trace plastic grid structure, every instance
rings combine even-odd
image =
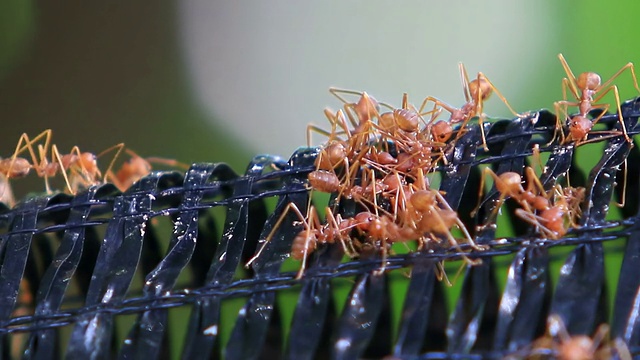
[[[187,174],[154,172],[121,194],[111,185],[93,187],[73,197],[64,194],[31,198],[0,214],[0,333],[3,359],[19,354],[28,359],[73,358],[166,358],[170,352],[168,338],[177,332],[186,339],[181,352],[184,359],[218,358],[221,353],[228,359],[246,359],[263,357],[352,359],[357,358],[499,358],[522,350],[544,331],[547,313],[559,313],[572,334],[592,334],[597,324],[610,322],[612,335],[622,337],[634,352],[640,349],[640,278],[636,272],[640,264],[640,220],[637,210],[640,203],[640,188],[630,185],[623,221],[605,221],[622,163],[629,158],[629,184],[638,184],[640,173],[640,151],[619,137],[609,137],[600,161],[585,178],[574,165],[574,145],[554,145],[541,150],[551,153],[541,180],[550,189],[559,175],[569,172],[573,181],[586,183],[587,193],[580,228],[572,230],[567,237],[556,241],[539,239],[529,226],[513,218],[517,237],[496,240],[494,226],[485,226],[475,234],[476,241],[490,248],[480,252],[464,247],[466,255],[482,259],[482,264],[465,268],[462,291],[449,318],[441,282],[436,279],[435,264],[443,259],[460,257],[452,248],[389,257],[387,269],[412,268],[397,337],[391,335],[388,275],[374,275],[381,262],[376,256],[343,263],[341,246],[326,246],[313,253],[303,278],[297,281],[294,273],[281,273],[281,265],[288,256],[293,238],[299,229],[290,213],[245,278],[239,278],[237,270],[255,253],[260,239],[268,235],[288,203],[293,202],[304,212],[308,203],[307,174],[313,170],[318,148],[301,148],[287,161],[273,156],[256,156],[241,176],[224,164],[193,164]],[[556,117],[543,110],[524,119],[507,120],[486,124],[491,154],[484,154],[479,147],[479,127],[473,127],[450,148],[448,165],[441,167],[441,189],[452,208],[468,214],[477,194],[480,164],[491,164],[498,174],[507,171],[522,172],[533,143],[544,144],[550,137]],[[605,279],[603,242],[623,237],[627,239],[611,319],[606,294],[611,290]],[[300,294],[284,349],[280,348],[284,335],[277,319],[276,293],[300,285]],[[218,338],[223,301],[235,297],[249,298],[236,319],[229,343],[221,344]],[[331,279],[356,276],[343,312],[337,317],[334,312]],[[551,247],[571,247],[554,290],[550,280]],[[639,133],[640,99],[624,102],[622,112],[629,134]],[[499,195],[494,189],[484,196],[482,210],[476,218],[465,218],[469,228],[486,223]],[[167,313],[175,307],[190,307],[188,328],[173,328]],[[117,342],[116,317],[131,314],[136,318],[123,342]],[[173,227],[167,245],[161,245],[156,218],[170,219]],[[510,271],[505,288],[501,292],[494,278],[497,271]],[[341,201],[339,212],[346,216],[355,214],[356,204]],[[496,258],[515,254],[507,270],[496,266]],[[219,208],[225,212],[222,230],[214,219],[210,209]],[[278,197],[275,211],[269,215],[265,201],[268,197]],[[617,114],[605,115],[601,121],[615,127]],[[137,275],[142,288],[132,290]],[[187,282],[179,280],[187,271],[191,274]],[[24,305],[30,295],[33,308]]]

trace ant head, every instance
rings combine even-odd
[[[585,117],[580,115],[576,115],[571,119],[570,126],[570,131],[571,137],[575,140],[580,140],[585,138],[593,126],[592,121]]]
[[[382,114],[381,114],[378,122],[381,128],[389,132],[393,132],[395,130],[396,126],[396,122],[394,114],[396,112],[386,112]]]
[[[355,104],[354,109],[361,123],[363,123],[370,120],[372,116],[377,113],[379,109],[379,105],[376,99],[370,96],[365,92],[363,92],[358,102]]]
[[[482,77],[474,80],[469,83],[469,91],[472,99],[478,99],[478,93],[480,90],[480,101],[486,100],[492,93],[492,88],[488,80]]]
[[[522,180],[520,174],[513,172],[506,172],[499,175],[499,181],[496,181],[495,185],[498,191],[502,194],[515,194],[519,193],[523,191],[522,184],[521,185]]]
[[[141,178],[147,175],[151,172],[151,166],[148,161],[138,156],[134,156],[127,161],[123,163],[121,167],[116,174],[116,178],[122,183],[128,185],[124,188],[127,188],[137,181]]]
[[[433,125],[431,129],[431,133],[435,141],[439,142],[444,143],[452,137],[453,130],[452,126],[447,122],[443,120],[440,120]]]
[[[386,187],[387,191],[391,192],[395,192],[399,189],[404,185],[402,179],[398,174],[397,172],[392,172],[394,173],[389,174],[384,178],[383,183]]]
[[[397,157],[397,165],[394,169],[401,173],[406,173],[411,171],[415,165],[416,163],[413,157],[409,154],[405,152],[401,152]]]
[[[346,150],[343,144],[339,142],[330,142],[322,151],[316,159],[315,164],[319,169],[326,170],[332,170],[337,165],[344,160],[347,156]]]
[[[356,227],[360,230],[365,232],[369,230],[370,224],[374,217],[372,213],[366,212],[361,212],[357,214],[356,213],[355,219],[356,223]]]
[[[90,173],[94,173],[99,170],[98,169],[96,157],[93,153],[85,152],[81,153],[78,159],[79,166],[84,169],[87,169],[85,170]]]
[[[577,80],[577,85],[579,89],[584,90],[589,90],[594,91],[600,86],[601,82],[601,77],[597,73],[591,72],[585,72],[580,74]]]
[[[339,142],[333,142],[326,147],[326,153],[329,160],[332,165],[336,165],[342,161],[347,157],[347,153],[345,148],[343,144]]]
[[[414,132],[418,130],[419,123],[418,122],[418,115],[415,111],[408,109],[396,109],[393,113],[395,121],[400,129],[407,132]]]

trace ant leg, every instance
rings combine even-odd
[[[462,263],[458,268],[452,282],[449,283],[451,287],[452,286],[457,282],[459,278],[462,274],[462,272],[466,267],[464,263]],[[480,259],[476,260],[479,261],[481,264],[481,260]]]
[[[535,173],[534,169],[529,166],[525,167],[525,176],[527,180],[527,187],[526,191],[531,191],[536,190],[539,194],[543,194],[546,198],[546,191],[538,176]]]
[[[568,78],[569,86],[569,88],[572,93],[576,99],[580,99],[580,97],[577,84],[575,75],[574,75],[564,57],[561,53],[558,56],[558,57]]]
[[[34,165],[38,162],[36,158],[35,153],[33,149],[33,145],[42,138],[45,137],[45,142],[44,149],[48,149],[50,143],[50,139],[52,134],[52,129],[47,129],[42,132],[32,139],[30,139],[26,133],[23,133],[20,138],[16,147],[13,157],[17,156],[25,150],[29,150],[29,152],[34,162]],[[20,146],[23,141],[25,143],[22,147]],[[42,157],[39,161],[42,162]]]
[[[568,106],[579,106],[579,104],[575,102],[571,102],[564,100],[554,102],[554,110],[556,118],[556,124],[552,139],[544,146],[549,146],[555,141],[557,133],[560,133],[561,137],[560,144],[564,144],[568,141],[565,135],[563,127],[567,122],[569,118],[568,111]],[[568,139],[571,139],[570,135]],[[564,106],[564,109],[561,108]]]
[[[374,117],[380,117],[376,108],[379,103],[373,99],[365,92],[360,92],[349,90],[337,89],[331,87],[329,91],[341,101],[342,101],[344,105],[343,107],[349,119],[354,127],[357,128],[363,123],[363,119],[360,118],[359,113],[356,108],[360,101],[364,99],[366,106],[366,110],[368,118],[364,120],[368,120]],[[357,95],[361,96],[358,102],[353,103],[349,103],[346,99],[339,95],[341,93],[346,94]],[[358,116],[358,121],[356,122],[351,111],[355,112],[357,118]]]
[[[494,185],[497,189],[497,184],[502,182],[498,175],[490,168],[486,167],[483,171],[481,177],[481,181],[478,194],[478,202],[476,207],[471,211],[470,216],[475,217],[481,205],[482,201],[482,195],[484,190],[485,180],[485,176],[490,175],[494,181]],[[497,212],[502,205],[506,197],[507,196],[501,193],[497,204],[494,209],[492,216]]]
[[[295,203],[289,203],[284,209],[282,213],[278,219],[259,250],[244,266],[248,269],[255,260],[258,259],[266,247],[266,246],[271,240],[282,223],[286,217],[289,211],[294,211],[301,221],[305,227],[305,228],[309,228],[309,224],[304,217]]]
[[[511,106],[504,96],[501,93],[493,84],[486,75],[485,76],[482,72],[478,72],[478,79],[482,78],[487,81],[487,82],[493,91],[501,100],[507,107],[514,116],[521,118],[523,118],[527,116],[527,114],[520,114],[515,111]]]
[[[307,219],[307,225],[305,233],[305,240],[302,259],[301,262],[301,267],[296,275],[295,279],[301,279],[303,275],[306,268],[306,264],[309,253],[309,247],[311,236],[311,226],[316,226],[317,230],[321,227],[318,215],[315,207],[311,206],[309,208]],[[297,209],[299,214],[302,215],[296,207],[293,210]]]
[[[433,112],[437,106],[438,106],[445,109],[446,110],[450,113],[452,113],[457,110],[456,108],[434,97],[430,96],[429,96],[424,99],[418,112],[420,114],[428,114],[428,111],[427,113],[423,113],[424,109],[425,108],[427,103],[430,101],[434,103],[434,108]]]
[[[317,126],[312,124],[308,124],[306,134],[307,132],[307,147],[311,147],[312,139],[312,132],[316,132],[322,135],[324,135],[330,138],[332,133],[325,130],[324,130]]]
[[[189,170],[189,165],[186,164],[181,162],[174,159],[170,159],[159,157],[147,157],[143,159],[150,163],[160,164],[185,170]],[[117,157],[119,153],[114,156],[114,158],[110,164],[110,168],[112,167],[116,157]]]
[[[471,100],[471,95],[469,85],[470,82],[468,74],[464,65],[461,61],[458,65],[460,73],[460,77],[462,85],[466,103],[469,103]]]
[[[342,246],[344,252],[347,256],[352,257],[353,253],[348,249],[345,241],[341,233],[342,229],[339,228],[338,220],[334,214],[330,207],[325,207],[325,215],[326,221],[329,227],[334,231],[338,238]]]
[[[386,236],[383,236],[381,240],[382,252],[382,258],[381,267],[373,272],[373,275],[378,276],[383,275],[386,270],[386,263],[388,256],[387,244],[386,240]]]
[[[478,87],[478,96],[480,99],[477,103],[477,109],[479,110],[478,114],[478,123],[481,133],[482,142],[484,151],[488,153],[489,149],[486,140],[486,136],[484,128],[484,119],[486,115],[483,112],[483,100],[481,100],[481,91],[482,91],[480,87]],[[467,119],[460,129],[464,129],[466,123],[468,123],[471,119]],[[456,141],[460,137],[460,133],[456,136]]]
[[[44,162],[44,155],[40,154],[41,156],[39,161],[37,157],[33,148],[33,145],[43,137],[45,137],[45,150],[48,146],[50,141],[51,129],[49,129],[44,131],[32,139],[25,133],[21,135],[17,144],[14,152],[11,157],[11,161],[8,168],[6,172],[7,179],[11,177],[11,173],[16,161],[18,155],[27,150],[28,150],[32,160],[32,167],[39,171],[40,171],[42,166]]]
[[[618,357],[622,360],[632,360],[633,358],[627,345],[622,339],[618,338],[617,338],[613,340],[614,346],[613,344],[613,348],[616,350]]]
[[[444,281],[447,286],[452,287],[453,285],[449,280],[447,274],[446,275],[446,270],[444,266],[444,261],[441,261],[436,263],[436,269],[435,274],[438,281]]]
[[[401,109],[408,109],[408,95],[405,91],[405,93],[403,93]]]
[[[68,189],[71,194],[75,195],[76,192],[74,190],[71,185],[65,169],[62,162],[60,154],[56,145],[54,144],[51,148],[52,156],[52,160],[57,162]],[[47,188],[47,192],[49,192],[48,176],[45,173],[45,183]]]
[[[351,104],[344,98],[339,94],[343,93],[341,94],[347,94],[360,96],[364,95],[362,94],[364,93],[351,90],[342,89],[334,88],[329,88],[329,92],[343,103],[345,107],[345,111],[351,123],[354,127],[358,127],[358,122],[355,121],[347,107],[348,104]]]
[[[106,149],[97,155],[97,159],[98,158],[107,153],[117,148],[117,150],[110,163],[107,169],[103,178],[103,183],[107,183],[107,173],[111,173],[116,160],[121,153],[124,148],[125,143],[120,143]],[[166,164],[171,166],[175,166],[178,162],[174,160],[158,158],[154,158],[159,163],[165,162]]]
[[[622,114],[619,93],[617,85],[612,85],[605,90],[599,97],[600,98],[607,94],[607,93],[613,89],[616,102],[616,105],[618,113],[618,119],[621,126],[622,131],[625,138],[629,143],[633,144],[633,141],[628,135]],[[600,119],[604,114],[604,112],[593,122],[594,126]]]
[[[539,216],[534,214],[533,210],[529,209],[517,208],[516,211],[516,215],[526,222],[535,227],[536,227],[541,234],[548,239],[557,240],[558,238],[557,234],[542,224],[541,220],[545,220]]]
[[[457,215],[455,222],[458,227],[462,232],[465,238],[471,246],[477,250],[486,250],[485,246],[480,246],[476,244],[467,229],[463,223]],[[432,190],[434,193],[440,205],[446,210],[453,211],[453,210],[443,197],[438,191]],[[442,218],[439,219],[442,221]],[[444,222],[441,223],[444,225]]]
[[[327,131],[310,123],[307,127],[307,146],[311,147],[312,132],[316,132],[320,134],[328,137],[328,141],[338,139],[337,135],[342,134],[346,134],[348,138],[352,136],[346,124],[342,110],[339,110],[336,115],[333,115],[330,110],[326,109],[325,108],[324,113],[326,117],[329,121],[331,126],[331,131]],[[339,124],[343,131],[337,131],[337,127]],[[341,123],[339,119],[343,120]]]
[[[622,130],[622,134],[629,143],[633,146],[633,140],[629,136],[627,132],[627,128],[622,117],[622,110],[620,107],[620,97],[618,91],[618,87],[615,85],[610,86],[602,95],[606,94],[613,89],[615,95],[616,101],[616,105],[618,112],[618,121]],[[609,111],[610,105],[608,104],[596,104],[591,106],[592,109],[602,109],[602,113],[592,121],[593,125],[597,124],[604,115]],[[614,131],[613,134],[620,134],[620,131]],[[590,141],[585,141],[580,143],[582,144]]]
[[[593,337],[592,342],[592,353],[596,354],[595,353],[602,343],[609,335],[610,331],[610,329],[608,325],[603,323],[597,328],[596,332]]]
[[[628,69],[630,70],[635,89],[640,93],[640,88],[638,85],[637,77],[636,76],[633,63],[630,62],[625,65],[613,75],[604,83],[599,87],[600,89],[608,87],[612,81],[621,75],[624,71]],[[598,100],[594,100],[595,103]]]
[[[532,149],[532,156],[534,161],[538,166],[540,170],[540,171],[542,175],[545,171],[545,167],[542,163],[540,149],[539,144],[534,144],[533,148]]]
[[[627,159],[626,157],[623,163],[624,175],[622,194],[621,196],[622,200],[619,204],[618,202],[613,203],[618,207],[622,208],[625,206],[626,198],[627,181],[627,177],[628,173],[627,174],[628,168],[627,163]]]

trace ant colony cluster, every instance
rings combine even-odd
[[[417,108],[409,104],[407,93],[403,95],[401,106],[397,108],[380,102],[365,92],[333,89],[329,91],[344,104],[339,111],[323,110],[329,122],[329,130],[310,124],[307,129],[307,143],[311,147],[311,135],[313,131],[327,137],[315,161],[315,170],[308,174],[308,186],[311,191],[333,194],[332,206],[324,209],[324,222],[316,207],[309,202],[306,213],[292,203],[288,205],[271,232],[263,241],[263,247],[245,266],[249,266],[258,258],[289,212],[294,212],[301,229],[292,242],[291,257],[302,262],[297,278],[304,274],[307,259],[320,245],[338,243],[348,257],[355,258],[374,249],[383,259],[378,273],[384,272],[387,257],[393,244],[413,242],[417,251],[439,248],[451,249],[468,264],[478,264],[481,260],[470,255],[485,248],[476,244],[458,214],[446,201],[446,195],[430,186],[430,175],[447,162],[447,154],[464,134],[470,122],[477,121],[481,130],[483,149],[489,151],[482,124],[488,118],[483,112],[483,104],[494,92],[517,118],[526,117],[513,110],[506,99],[482,72],[470,81],[464,66],[459,64],[466,102],[459,109],[433,96],[426,97]],[[484,169],[479,194],[483,192],[485,179],[492,179],[499,197],[490,216],[495,216],[506,199],[510,198],[518,205],[515,215],[532,226],[542,239],[558,240],[579,224],[586,188],[569,186],[566,174],[566,185],[557,185],[546,189],[533,168],[527,167],[521,171],[497,174],[488,168]],[[636,88],[640,94],[632,63],[627,64],[603,84],[597,73],[585,72],[575,78],[563,56],[558,55],[567,76],[562,82],[564,98],[554,103],[557,122],[551,142],[576,146],[589,142],[587,135],[603,115],[589,117],[592,109],[609,110],[611,104],[599,103],[606,94],[613,93],[616,99],[615,108],[621,113],[617,86],[612,83],[625,69],[630,71]],[[341,201],[354,201],[357,209],[354,216],[346,217],[338,212]],[[620,114],[619,119],[621,130],[608,132],[612,136],[622,136],[632,144]],[[538,144],[531,151],[540,164]],[[448,113],[448,119],[440,118],[443,112]],[[574,108],[578,109],[576,115],[570,115]],[[568,135],[564,131],[564,124],[569,128]],[[477,208],[469,215],[475,216]]]
[[[122,192],[126,191],[132,184],[150,173],[152,169],[151,163],[158,163],[174,167],[187,168],[187,166],[174,160],[153,157],[143,158],[131,150],[125,148],[123,143],[117,144],[97,154],[81,151],[78,146],[74,146],[68,153],[60,152],[56,144],[51,144],[52,129],[48,129],[31,139],[26,133],[21,135],[12,157],[0,159],[0,201],[11,208],[15,205],[15,201],[12,189],[9,183],[10,179],[26,177],[32,170],[40,177],[44,179],[46,194],[53,194],[49,180],[59,174],[64,180],[65,187],[64,191],[72,195],[91,186],[111,183]],[[98,159],[109,153],[114,154],[103,176],[98,165]],[[124,151],[131,157],[121,165],[120,169],[114,172],[113,168],[118,157]],[[27,152],[27,157],[21,157]]]

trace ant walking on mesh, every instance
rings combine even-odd
[[[332,244],[338,241],[341,243],[344,253],[351,258],[356,256],[348,234],[356,225],[354,218],[342,219],[339,214],[335,215],[329,207],[325,208],[326,225],[321,223],[319,214],[314,206],[310,206],[306,218],[294,203],[289,203],[264,241],[260,249],[244,266],[248,269],[253,262],[259,258],[266,246],[271,240],[282,223],[290,210],[295,213],[303,227],[293,240],[291,248],[291,257],[302,262],[301,267],[295,278],[300,280],[306,268],[307,257],[314,252],[319,244]]]
[[[492,213],[493,217],[507,198],[512,198],[520,204],[521,208],[516,210],[516,215],[537,228],[545,237],[556,240],[565,235],[569,227],[577,227],[577,219],[581,215],[580,206],[584,196],[584,188],[570,188],[564,189],[557,184],[549,193],[545,191],[539,179],[531,167],[526,167],[525,172],[527,187],[522,187],[522,177],[517,172],[506,172],[498,175],[489,168],[484,168],[479,191],[479,199],[484,188],[484,182],[487,175],[493,178],[496,189],[500,195]],[[480,206],[480,201],[472,213],[473,217]]]
[[[36,142],[47,135],[47,130],[37,136],[33,139],[29,139],[28,135],[25,133],[22,134],[11,157],[2,159],[0,159],[0,201],[10,207],[15,206],[15,200],[9,180],[13,178],[21,178],[27,176],[33,167],[29,160],[19,156],[26,148],[24,144],[31,144]],[[37,158],[31,147],[31,153],[32,161],[36,164]]]
[[[172,167],[188,169],[188,165],[182,163],[176,160],[157,157],[149,157],[143,158],[133,151],[129,149],[123,149],[130,157],[127,161],[123,163],[118,171],[114,174],[111,170],[112,166],[106,171],[104,176],[105,182],[110,181],[122,192],[126,191],[129,188],[136,182],[142,178],[150,174],[152,170],[152,163],[161,164]],[[111,149],[108,149],[102,152],[104,153]]]
[[[466,102],[461,108],[456,108],[432,96],[425,98],[418,112],[422,113],[429,101],[434,102],[434,107],[432,121],[434,121],[437,115],[436,108],[439,107],[444,109],[451,114],[448,121],[441,120],[434,123],[431,131],[434,140],[444,143],[450,138],[453,132],[452,126],[456,124],[461,123],[460,129],[464,129],[468,122],[473,118],[477,116],[482,136],[483,146],[486,152],[488,148],[484,131],[483,122],[486,116],[483,112],[483,104],[494,91],[496,94],[508,108],[514,116],[521,117],[510,105],[506,99],[492,83],[482,72],[478,72],[476,79],[470,81],[466,70],[463,64],[459,62],[459,67],[463,90]]]
[[[97,156],[89,152],[82,152],[78,146],[74,146],[67,154],[61,154],[56,144],[51,144],[52,129],[47,129],[32,139],[30,139],[26,133],[22,135],[16,148],[16,155],[28,150],[30,154],[32,162],[23,164],[26,160],[14,156],[10,165],[10,169],[33,168],[38,176],[44,178],[45,182],[46,192],[51,195],[52,191],[49,182],[49,178],[53,177],[59,173],[63,176],[68,190],[71,194],[75,194],[79,189],[88,187],[92,185],[99,184],[105,180],[100,178],[102,176],[97,164],[97,158],[113,150],[117,150],[115,155],[110,164],[108,171],[110,170],[119,154],[123,148],[124,144],[118,144],[107,149]],[[36,145],[37,151],[37,156],[34,146],[40,139],[44,139],[44,144],[40,143]],[[48,159],[49,151],[51,154],[51,160]]]
[[[633,140],[629,137],[622,116],[618,87],[611,83],[626,70],[630,70],[635,89],[640,92],[633,64],[629,63],[624,66],[605,82],[601,83],[601,77],[595,72],[583,72],[576,78],[570,68],[563,55],[559,54],[558,56],[567,76],[562,80],[563,100],[554,103],[557,120],[556,128],[551,143],[555,140],[556,132],[560,130],[562,141],[574,141],[578,144],[587,142],[586,137],[593,127],[604,115],[611,108],[609,103],[598,103],[604,96],[613,90],[621,130],[623,135],[628,142],[633,143]],[[561,121],[568,119],[568,106],[578,107],[578,113],[569,119],[569,138],[565,139],[562,129]],[[594,119],[588,119],[588,113],[594,109],[601,109],[602,113]],[[567,88],[575,100],[576,101],[567,101]]]
[[[378,116],[379,112],[380,104],[376,99],[370,96],[365,92],[361,92],[350,90],[331,88],[328,90],[345,105],[343,107],[346,114],[354,128],[355,133],[361,132],[363,126],[373,118]],[[357,95],[359,98],[357,102],[351,103],[339,94]]]

